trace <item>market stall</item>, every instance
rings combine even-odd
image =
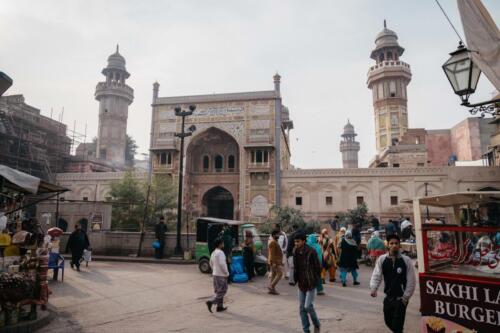
[[[45,233],[38,221],[27,213],[28,209],[40,202],[66,191],[67,189],[43,181],[25,173],[0,165],[0,327],[17,324],[18,320],[34,320],[37,316],[37,305],[45,310],[48,300],[49,292],[47,280],[48,262],[48,247],[50,238]]]
[[[429,333],[500,332],[500,191],[488,192],[463,192],[415,199],[407,202],[413,203],[416,229],[422,321],[420,331]],[[426,206],[449,208],[453,213],[453,220],[445,224],[426,223],[421,217],[422,208]]]

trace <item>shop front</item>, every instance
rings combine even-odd
[[[500,192],[465,192],[413,199],[416,229],[422,320],[421,332],[431,333],[500,332]],[[449,208],[453,213],[454,220],[444,224],[440,221],[422,220],[421,213],[426,206]]]
[[[49,267],[49,246],[51,239],[36,218],[32,217],[28,212],[37,203],[67,191],[67,189],[43,181],[37,178],[19,171],[0,165],[0,331],[5,327],[11,327],[23,320],[35,321],[37,317],[37,309],[38,305],[45,311],[48,300],[49,292],[47,274]]]

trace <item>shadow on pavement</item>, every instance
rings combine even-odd
[[[67,295],[70,295],[76,298],[87,298],[91,296],[92,295],[86,292],[85,292],[80,289],[76,288],[72,285],[69,283],[63,283],[50,280],[49,284],[49,288],[53,293],[55,288],[57,288],[57,297],[63,297]],[[50,301],[50,296],[49,298],[49,303]]]
[[[226,315],[229,316],[238,321],[260,327],[269,329],[270,332],[278,332],[289,333],[290,331],[290,327],[284,326],[276,323],[260,320],[254,317],[251,317],[231,312],[226,312]]]
[[[79,278],[94,282],[102,283],[105,284],[110,285],[112,284],[112,280],[107,276],[99,271],[100,270],[95,270],[91,271],[81,270],[82,271],[76,273]]]

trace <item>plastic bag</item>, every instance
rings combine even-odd
[[[236,283],[243,283],[248,281],[248,277],[247,273],[244,272],[244,264],[243,257],[241,256],[235,256],[233,257],[232,258],[231,265],[232,281]]]
[[[83,257],[84,261],[89,262],[91,261],[91,254],[92,254],[91,250],[85,249],[84,249],[83,253]]]
[[[154,249],[159,249],[160,247],[161,246],[159,241],[158,240],[154,240],[156,241],[153,241],[152,246]]]
[[[241,256],[234,256],[232,257],[231,266],[231,273],[234,274],[239,274],[244,272],[244,264],[243,257]]]

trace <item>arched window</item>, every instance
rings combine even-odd
[[[396,97],[396,82],[393,80],[392,79],[389,83],[389,89],[390,97]]]
[[[387,54],[387,60],[393,60],[393,56],[391,51],[390,50]]]
[[[268,150],[255,150],[251,152],[251,163],[254,164],[267,164],[269,160]]]
[[[210,160],[208,156],[204,156],[203,159],[203,170],[204,172],[208,172],[209,170],[210,164]]]
[[[167,154],[166,152],[162,152],[160,155],[160,165],[165,165],[167,162]]]
[[[223,169],[223,157],[220,155],[216,155],[214,163],[216,173],[217,172],[221,172]]]
[[[379,62],[383,62],[384,60],[384,55],[382,52],[379,56]]]
[[[172,164],[172,154],[169,152],[167,155],[167,164],[170,165]]]
[[[234,171],[235,165],[235,159],[234,155],[230,155],[228,158],[228,167],[229,171]]]

